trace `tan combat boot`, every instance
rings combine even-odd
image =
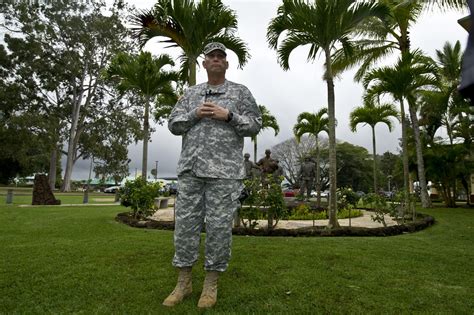
[[[215,271],[208,271],[204,282],[203,289],[201,296],[198,303],[198,308],[208,308],[212,307],[216,304],[217,298],[217,285],[219,274],[219,272]]]
[[[175,288],[169,296],[164,300],[163,305],[171,307],[181,302],[181,301],[192,293],[192,267],[186,267],[184,268],[179,268],[179,272],[177,284]]]

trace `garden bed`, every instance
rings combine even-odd
[[[431,216],[422,214],[418,214],[416,221],[399,225],[384,227],[371,228],[359,227],[342,227],[329,230],[325,226],[305,227],[293,229],[285,229],[277,228],[272,230],[262,229],[252,229],[241,227],[237,227],[233,228],[233,235],[265,236],[276,236],[299,237],[313,237],[320,236],[324,237],[333,236],[392,236],[407,233],[412,233],[427,228],[435,223],[435,219]],[[133,218],[128,212],[120,213],[116,216],[116,220],[132,227],[167,230],[174,230],[174,221],[141,220]]]

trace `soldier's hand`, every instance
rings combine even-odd
[[[228,117],[229,113],[229,110],[218,105],[214,103],[208,102],[206,102],[197,108],[197,116],[200,118],[210,118],[218,120],[226,121]]]

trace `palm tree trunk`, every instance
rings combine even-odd
[[[145,101],[144,120],[144,124],[143,122],[144,128],[143,148],[142,159],[142,177],[146,182],[147,178],[147,168],[148,152],[149,130],[149,109],[151,97],[146,97]]]
[[[416,151],[417,160],[418,176],[421,191],[420,194],[422,206],[424,208],[431,208],[431,202],[429,196],[428,197],[427,184],[425,174],[424,162],[423,157],[421,140],[418,121],[415,106],[409,103],[409,110],[413,128],[414,132]]]
[[[320,169],[320,156],[319,143],[319,139],[318,135],[315,136],[316,140],[316,181],[317,201],[317,205],[318,211],[321,207],[321,188]]]
[[[372,135],[373,153],[373,176],[374,192],[375,194],[378,192],[377,183],[377,179],[376,152],[376,143],[375,130],[375,126],[372,126]]]
[[[329,208],[329,216],[328,229],[341,227],[340,226],[337,219],[337,199],[336,192],[337,188],[336,155],[335,109],[335,97],[333,76],[331,66],[331,56],[329,47],[325,48],[326,66],[326,71],[325,78],[327,83],[328,99],[328,115],[329,157],[329,169],[330,185]]]
[[[189,56],[188,62],[189,72],[188,82],[189,86],[193,86],[196,85],[196,64],[197,58],[193,56]]]
[[[254,142],[254,163],[258,162],[257,161],[257,136],[253,136],[255,137],[252,137],[252,141]]]
[[[407,133],[406,117],[405,112],[403,98],[399,98],[400,104],[401,121],[402,129],[402,151],[403,165],[404,187],[404,199],[405,207],[404,211],[409,204],[409,179],[408,156]]]

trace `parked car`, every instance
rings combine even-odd
[[[384,197],[390,199],[392,199],[395,195],[396,194],[392,191],[380,191],[379,194]]]
[[[329,192],[327,191],[321,191],[321,198],[327,198],[329,194]],[[317,192],[313,190],[311,192],[311,197],[316,198],[317,196]]]
[[[116,190],[117,192],[120,188],[120,186],[112,186],[104,189],[104,193],[116,193]]]
[[[298,190],[289,188],[286,188],[282,190],[282,192],[285,198],[286,197],[294,197],[298,194]]]
[[[166,184],[165,187],[167,191],[171,194],[172,194],[176,195],[177,193],[178,187],[176,182],[173,182]]]

